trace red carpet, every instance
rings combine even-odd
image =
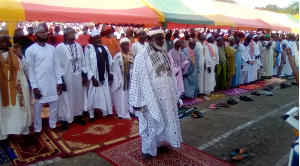
[[[106,118],[100,117],[102,118],[96,118],[94,124],[87,122],[87,126],[82,126],[78,124],[74,124],[69,125],[68,131],[63,131],[59,130],[55,131],[47,130],[47,134],[51,136],[52,139],[60,145],[67,154],[67,157],[74,156],[96,150],[102,147],[109,145],[129,139],[133,137],[138,136],[138,123],[137,119],[119,119],[115,117],[113,118]]]
[[[262,88],[263,86],[259,84],[250,84],[248,85],[239,85],[239,88],[250,90],[259,89],[257,88]]]
[[[26,165],[31,163],[35,163],[52,158],[60,156],[60,157],[64,155],[64,154],[52,140],[42,131],[41,133],[41,137],[38,142],[34,142],[33,144],[29,145],[30,144],[24,142],[23,137],[14,136],[14,137],[10,139],[10,143],[9,147],[12,149],[15,154],[17,158],[13,159],[12,162],[15,165]]]
[[[134,166],[163,166],[167,165],[182,166],[232,166],[233,164],[228,163],[207,154],[202,151],[200,151],[182,143],[180,148],[172,148],[170,153],[164,154],[159,154],[153,159],[146,163],[143,159],[141,152],[141,138],[135,138],[135,139],[116,145],[111,146],[113,147],[107,147],[104,149],[97,151],[97,154],[104,158],[113,164],[123,166],[123,165]]]

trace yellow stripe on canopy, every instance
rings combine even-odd
[[[20,0],[0,0],[0,21],[25,21],[25,13],[24,9]]]
[[[148,7],[156,14],[158,18],[158,22],[165,22],[165,18],[164,14],[157,9],[152,5],[146,1],[144,0],[140,0]]]

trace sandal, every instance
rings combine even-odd
[[[230,106],[226,103],[221,103],[217,104],[217,105],[224,108],[228,108]]]
[[[291,85],[293,85],[297,86],[297,83],[296,82],[292,82]]]
[[[250,102],[250,100],[245,96],[240,96],[240,100]]]
[[[256,91],[254,92],[252,92],[251,95],[260,96],[262,95],[258,92]]]
[[[226,102],[231,105],[235,105],[239,103],[235,101],[235,100],[231,98]]]
[[[239,154],[230,158],[234,159],[232,160],[240,161],[245,159],[249,156],[246,154]]]
[[[219,109],[221,107],[219,107],[215,104],[211,104],[209,107],[209,109]]]
[[[191,115],[191,117],[196,118],[203,118],[204,116],[204,114],[203,113],[198,111],[194,111]]]
[[[235,150],[231,152],[230,151],[230,156],[235,156],[239,154],[243,154],[247,152],[247,149],[245,148],[239,148]]]
[[[252,101],[253,101],[253,99],[249,97],[245,96],[247,100]]]

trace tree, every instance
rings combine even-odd
[[[265,7],[260,7],[262,8],[256,7],[255,8],[255,9],[266,10],[280,13],[284,13],[294,15],[299,13],[299,2],[293,2],[293,3],[289,5],[289,6],[285,8],[281,8],[276,5],[274,5],[270,4]]]
[[[233,0],[216,0],[214,1],[223,2],[235,4],[239,4],[235,1]]]

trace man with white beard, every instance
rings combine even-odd
[[[157,155],[157,152],[162,153],[170,151],[166,146],[162,146],[162,141],[167,141],[174,147],[180,147],[180,143],[182,142],[182,138],[178,116],[178,105],[182,105],[180,98],[180,93],[178,90],[175,76],[173,72],[166,52],[163,47],[164,41],[164,30],[154,28],[150,30],[151,41],[149,45],[138,54],[135,58],[131,80],[130,95],[129,105],[133,106],[139,119],[139,133],[142,139],[142,147],[143,159],[147,161],[153,158],[152,157]]]

